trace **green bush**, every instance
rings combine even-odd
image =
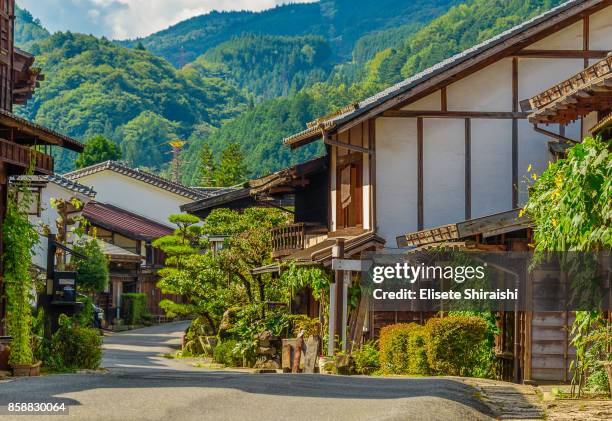
[[[149,315],[147,307],[147,295],[143,293],[126,293],[121,295],[121,300],[123,304],[124,315],[125,323],[128,325],[135,325],[144,323],[148,319]]]
[[[380,361],[379,352],[377,348],[375,343],[365,343],[358,351],[353,351],[352,356],[355,366],[355,371],[359,374],[371,374],[377,371],[380,367]]]
[[[217,363],[225,365],[231,367],[238,367],[242,365],[242,358],[234,352],[237,345],[237,340],[226,340],[226,341],[218,343],[214,349],[213,354],[213,358]]]
[[[424,327],[414,323],[409,324],[397,324],[384,327],[381,331],[379,343],[380,353],[380,362],[381,370],[385,373],[396,374],[424,375],[429,374],[429,369],[425,347],[425,334]]]
[[[53,363],[55,369],[71,368],[72,369],[96,369],[100,364],[102,357],[102,339],[97,329],[80,326],[67,316],[61,315],[59,320],[60,324],[59,328],[52,338],[51,343],[51,349],[54,356]]]
[[[481,348],[482,342],[486,339],[487,325],[483,318],[471,316],[453,316],[429,319],[425,326],[425,347],[429,366],[432,374],[441,375],[450,375],[471,376],[478,368],[481,357],[480,353],[475,351]]]

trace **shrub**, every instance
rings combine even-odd
[[[413,323],[409,324],[397,324],[384,327],[381,331],[379,344],[380,350],[380,367],[384,373],[397,374],[425,375],[429,373],[429,368],[425,348],[425,334],[423,326]]]
[[[143,323],[149,317],[147,306],[147,295],[143,293],[126,293],[121,295],[125,317],[125,323],[129,325],[134,325]]]
[[[487,328],[486,322],[481,317],[467,316],[455,316],[451,317],[429,319],[425,326],[425,346],[428,364],[433,374],[442,375],[453,375],[470,376],[478,368],[481,355],[476,351],[480,348],[486,336]]]
[[[242,362],[242,358],[234,352],[237,345],[237,340],[227,340],[217,344],[213,352],[213,358],[217,363],[232,367],[237,367],[241,366]]]
[[[97,329],[80,326],[67,316],[61,315],[59,320],[60,324],[59,328],[52,338],[51,347],[56,367],[51,367],[58,369],[64,368],[81,369],[94,369],[99,366],[102,358],[102,340]]]
[[[319,320],[315,318],[311,318],[305,315],[301,314],[291,315],[287,316],[293,328],[293,333],[296,337],[303,329],[305,337],[316,336],[320,335],[321,327]]]
[[[372,374],[380,368],[380,363],[379,352],[377,348],[375,343],[366,343],[358,350],[353,352],[352,355],[355,366],[355,371],[359,374]]]

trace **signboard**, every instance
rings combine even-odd
[[[372,264],[372,260],[355,260],[334,258],[332,261],[332,270],[345,271],[352,271],[357,272],[366,271],[370,268]]]

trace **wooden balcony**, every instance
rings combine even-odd
[[[16,166],[28,169],[32,163],[34,166],[34,174],[52,174],[54,165],[53,157],[37,151],[29,147],[5,140],[6,139],[0,139],[0,161]]]
[[[314,245],[327,237],[327,227],[321,224],[311,223],[297,223],[276,228],[271,231],[273,249],[272,258],[280,258]]]

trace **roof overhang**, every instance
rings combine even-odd
[[[42,144],[48,144],[58,146],[77,152],[82,152],[85,146],[76,140],[52,130],[27,120],[9,112],[4,110],[0,110],[0,126],[4,126],[13,130],[14,135],[13,139],[16,143],[29,145]]]
[[[337,238],[330,237],[325,240],[311,247],[298,251],[291,255],[285,257],[281,260],[294,262],[301,265],[314,264],[319,264],[327,267],[331,266],[332,256],[332,249],[337,243]],[[356,256],[365,251],[382,249],[386,241],[371,230],[358,235],[343,237],[344,241],[344,254],[347,259]]]
[[[523,106],[529,106],[533,111],[528,118],[532,124],[560,124],[565,125],[595,111],[608,111],[612,106],[612,55],[611,55],[564,81],[529,99]]]
[[[205,212],[212,209],[222,207],[241,201],[251,202],[250,188],[239,188],[235,189],[230,189],[214,196],[183,205],[180,207],[181,211],[189,213],[198,213]]]
[[[399,248],[410,247],[419,247],[431,244],[439,244],[461,240],[476,235],[481,235],[486,238],[511,232],[517,231],[531,227],[532,223],[528,217],[524,215],[520,216],[520,209],[515,209],[508,211],[494,214],[470,220],[405,234],[396,238],[397,244]]]
[[[202,214],[221,207],[238,208],[243,208],[258,205],[267,206],[279,201],[272,196],[286,195],[294,192],[296,188],[308,186],[308,177],[317,174],[327,171],[327,156],[323,156],[278,171],[262,177],[248,181],[243,187],[226,190],[209,197],[181,206],[181,211],[196,214]]]
[[[359,103],[317,120],[309,124],[307,129],[283,140],[284,145],[296,148],[322,138],[322,128],[330,134],[342,132],[371,118],[379,116],[385,111],[402,106],[421,98],[502,58],[519,52],[524,48],[558,30],[561,26],[571,24],[579,20],[584,16],[611,5],[608,0],[570,0],[526,22],[431,67]]]

